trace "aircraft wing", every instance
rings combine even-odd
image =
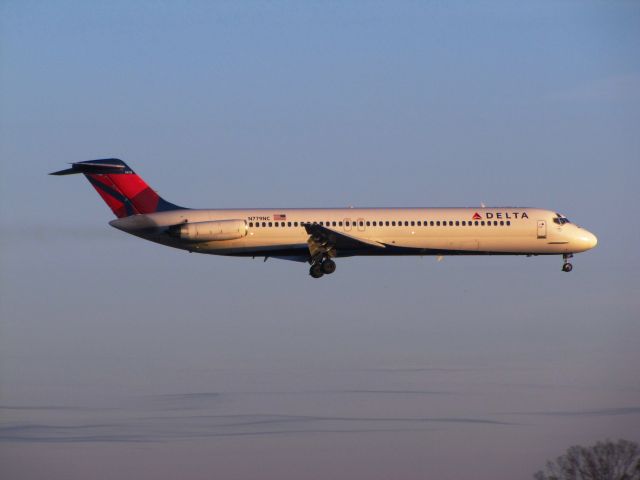
[[[385,244],[371,240],[361,238],[341,232],[316,224],[306,224],[305,229],[310,236],[308,242],[311,257],[314,257],[318,252],[333,250],[356,250],[364,247],[368,248],[372,247],[381,248],[385,248]]]

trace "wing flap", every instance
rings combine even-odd
[[[306,224],[305,229],[311,237],[310,240],[318,244],[329,245],[337,250],[350,250],[367,247],[385,248],[385,245],[379,242],[354,236],[341,232],[316,224]]]

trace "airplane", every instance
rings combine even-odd
[[[310,277],[319,278],[336,270],[335,258],[358,256],[410,255],[443,257],[449,255],[563,255],[562,271],[570,272],[573,267],[569,260],[574,254],[592,249],[598,244],[595,235],[571,222],[565,216],[550,210],[516,207],[482,208],[326,208],[191,209],[178,206],[163,199],[153,190],[123,160],[108,158],[71,163],[71,168],[50,173],[54,175],[84,174],[116,216],[110,225],[120,230],[153,242],[191,252],[242,257],[260,257],[291,260],[308,263]]]

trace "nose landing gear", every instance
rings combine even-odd
[[[572,264],[570,263],[569,263],[568,259],[572,258],[574,254],[563,254],[563,258],[564,262],[562,267],[562,271],[565,272],[571,272],[573,268]]]

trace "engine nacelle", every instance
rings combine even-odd
[[[245,220],[219,220],[217,221],[212,221],[188,223],[181,224],[170,227],[168,232],[170,235],[185,241],[194,242],[200,242],[217,241],[238,239],[247,235],[247,225]]]

